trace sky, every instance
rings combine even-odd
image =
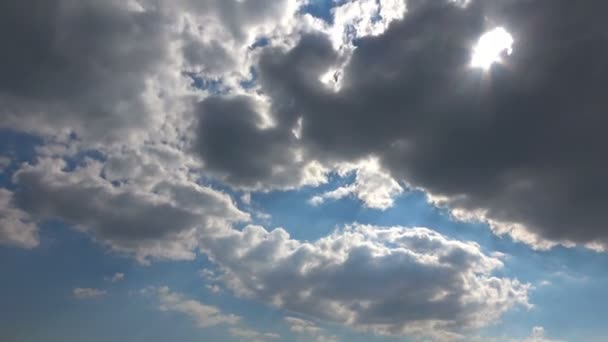
[[[287,341],[524,342],[607,341],[605,318],[608,314],[608,197],[606,156],[608,24],[603,17],[608,3],[560,0],[112,0],[11,0],[0,3],[2,53],[0,64],[0,340],[9,342],[148,341]]]

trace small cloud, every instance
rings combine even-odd
[[[534,327],[533,327],[531,335],[527,338],[521,341],[522,342],[563,342],[565,341],[550,339],[546,337],[546,333],[544,327],[540,326],[536,326]]]
[[[159,311],[165,311],[178,312],[190,317],[198,326],[202,328],[224,324],[236,324],[240,321],[241,317],[231,314],[223,314],[219,308],[205,304],[193,299],[188,298],[181,293],[173,292],[167,287],[148,287],[139,291],[144,295],[150,295],[156,298],[159,303]]]
[[[0,156],[0,173],[2,173],[11,163],[11,159],[5,156]]]
[[[338,172],[340,176],[345,176],[355,171],[355,179],[352,184],[346,185],[310,198],[309,203],[314,206],[318,206],[329,200],[338,200],[350,196],[354,196],[360,200],[366,207],[379,210],[385,210],[390,208],[394,205],[394,200],[404,192],[403,187],[388,173],[383,170],[377,159],[370,159],[361,161],[355,164],[346,163],[340,166]]]
[[[249,205],[251,204],[251,195],[248,191],[241,196],[241,200],[244,204]]]
[[[108,293],[104,290],[103,290],[92,288],[74,288],[72,292],[74,297],[77,299],[81,300],[88,299],[94,299],[102,297],[106,295]]]
[[[314,323],[310,321],[299,318],[293,317],[285,317],[284,320],[289,326],[291,331],[295,333],[301,334],[305,334],[310,336],[311,340],[318,342],[337,342],[337,338],[334,336],[324,335],[324,329],[321,328]]]
[[[232,336],[240,338],[247,341],[258,342],[267,341],[273,339],[280,339],[280,334],[266,332],[264,333],[249,329],[235,327],[229,329],[229,332]]]
[[[223,292],[222,288],[218,285],[216,284],[212,284],[214,285],[206,285],[206,288],[213,293],[218,294]]]
[[[114,276],[108,277],[106,277],[105,280],[114,283],[119,282],[123,280],[125,276],[124,273],[118,272],[113,275]]]

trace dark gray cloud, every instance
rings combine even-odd
[[[27,0],[23,1],[4,1],[0,6],[0,17],[4,27],[0,33],[0,39],[3,43],[3,53],[0,57],[0,97],[2,125],[28,131],[54,134],[74,131],[87,139],[111,141],[117,139],[132,138],[137,132],[133,130],[155,127],[154,111],[149,105],[159,94],[147,94],[154,75],[162,75],[169,60],[169,23],[162,13],[152,10],[142,11],[129,7],[128,2],[118,1],[76,1],[58,0],[48,1]]]
[[[465,7],[451,1],[410,2],[404,20],[394,22],[383,35],[361,38],[356,43],[357,47],[343,73],[340,91],[335,92],[323,86],[318,77],[339,62],[327,38],[318,35],[306,36],[290,51],[268,49],[260,58],[259,66],[262,89],[269,96],[277,125],[272,136],[285,136],[302,117],[301,139],[296,142],[307,157],[325,162],[348,161],[376,155],[393,176],[443,198],[441,204],[489,221],[497,232],[510,232],[515,238],[543,247],[553,242],[608,245],[605,198],[608,192],[604,177],[608,170],[605,155],[608,99],[603,93],[603,85],[608,78],[606,63],[608,25],[601,15],[606,4],[589,2],[512,0],[508,1],[472,1]],[[503,25],[515,39],[514,53],[487,71],[470,67],[473,45],[483,33]],[[279,142],[249,134],[249,138],[234,143],[260,141],[265,161],[271,163],[276,158],[282,162]],[[271,167],[241,168],[236,166],[223,169],[229,179],[234,175],[268,180]]]
[[[193,147],[195,152],[203,159],[207,171],[232,185],[258,189],[261,185],[282,187],[295,186],[301,183],[317,183],[325,180],[323,175],[298,154],[296,147],[296,138],[292,132],[278,127],[263,127],[264,123],[263,116],[258,113],[262,105],[253,98],[248,96],[212,97],[201,102],[197,108],[196,140]]]

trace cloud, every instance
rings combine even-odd
[[[291,331],[299,333],[306,333],[315,334],[322,330],[322,329],[312,322],[302,319],[294,317],[285,317],[284,319],[289,325]]]
[[[532,330],[531,336],[520,341],[523,342],[563,342],[563,341],[551,339],[545,337],[545,329],[541,326],[534,326]]]
[[[106,277],[106,280],[112,282],[112,283],[116,283],[124,280],[126,274],[118,272],[116,273],[110,277]]]
[[[329,336],[324,333],[324,329],[319,327],[314,323],[310,321],[299,318],[293,317],[285,317],[284,320],[289,326],[291,331],[295,333],[308,335],[313,340],[317,342],[337,342],[337,338],[334,336]]]
[[[280,335],[273,333],[264,333],[254,330],[242,328],[235,327],[229,329],[229,332],[232,336],[240,338],[247,341],[258,342],[266,341],[271,340],[275,340],[280,338]]]
[[[89,234],[96,240],[118,252],[133,255],[143,264],[153,259],[189,260],[195,257],[196,235],[206,229],[213,220],[247,220],[248,216],[236,208],[229,197],[222,193],[196,184],[164,181],[156,184],[150,189],[127,185],[117,186],[102,176],[103,165],[99,162],[91,160],[71,171],[66,171],[64,161],[55,159],[44,159],[33,165],[25,165],[13,176],[20,189],[15,196],[15,202],[39,222],[51,219],[60,219],[82,231]]]
[[[38,246],[40,242],[37,228],[27,213],[14,206],[14,194],[9,190],[0,188],[0,245],[11,245],[29,249]]]
[[[108,293],[104,290],[97,289],[93,288],[74,288],[72,292],[74,297],[77,299],[81,300],[88,299],[95,299],[100,298],[106,295]]]
[[[312,243],[291,239],[286,230],[249,226],[239,231],[232,224],[249,220],[228,195],[201,184],[207,180],[244,191],[291,189],[326,183],[329,172],[355,173],[354,182],[313,198],[315,203],[352,195],[376,210],[390,207],[404,184],[426,192],[431,203],[449,208],[456,219],[486,221],[494,231],[539,248],[580,244],[602,251],[608,243],[605,227],[604,136],[606,98],[601,91],[606,80],[603,5],[557,0],[551,2],[507,1],[407,1],[390,0],[346,2],[334,10],[334,26],[297,14],[297,1],[114,1],[27,0],[0,4],[0,19],[10,30],[0,32],[5,44],[0,60],[0,126],[44,137],[35,157],[12,174],[11,190],[0,190],[0,243],[32,248],[39,244],[37,224],[58,218],[116,252],[129,255],[144,263],[159,259],[192,260],[200,248],[224,271],[218,280],[241,296],[250,297],[300,315],[381,334],[429,336],[434,339],[456,339],[468,330],[496,322],[505,311],[519,305],[527,308],[529,285],[495,275],[503,263],[471,242],[455,241],[426,228],[350,226]],[[158,298],[161,310],[185,313],[202,326],[237,323],[238,318],[162,287],[147,290]],[[502,26],[514,37],[513,53],[487,71],[469,68],[474,46],[481,34]],[[306,331],[318,326],[292,320],[292,327]],[[252,47],[264,39],[268,46]]]
[[[6,2],[0,6],[1,19],[10,29],[0,34],[0,38],[8,43],[4,47],[5,52],[0,58],[0,93],[2,126],[47,135],[67,135],[73,133],[85,139],[87,143],[103,142],[109,144],[119,141],[136,141],[146,135],[148,129],[160,130],[164,114],[160,111],[165,101],[156,95],[163,81],[180,89],[180,80],[170,68],[180,64],[171,54],[171,18],[149,6],[138,10],[122,1],[79,1],[59,0],[40,2],[33,0],[18,2]],[[19,33],[19,39],[12,39],[14,32]]]
[[[393,207],[394,199],[404,191],[401,185],[388,174],[382,170],[377,161],[373,159],[353,164],[347,164],[338,166],[338,171],[339,175],[344,176],[351,172],[355,172],[355,179],[353,183],[315,196],[310,199],[310,203],[314,205],[319,205],[329,199],[335,200],[352,195],[356,196],[366,207],[383,210]]]
[[[189,317],[201,328],[209,327],[223,324],[232,325],[236,324],[240,321],[240,317],[235,315],[222,313],[220,309],[216,307],[204,304],[196,300],[190,299],[179,293],[173,292],[167,287],[149,287],[142,290],[142,294],[153,296],[159,301],[159,310],[181,313]]]
[[[289,234],[282,229],[268,231],[258,226],[248,226],[242,231],[227,228],[200,242],[201,249],[223,270],[222,281],[238,295],[262,301],[292,312],[381,334],[414,334],[427,335],[434,331],[453,335],[462,330],[484,326],[496,321],[506,310],[518,305],[529,307],[527,293],[530,286],[512,279],[495,277],[492,273],[503,266],[498,258],[485,255],[475,243],[451,240],[434,231],[424,228],[382,227],[355,225],[338,231],[313,243],[302,242],[290,239]]]
[[[325,170],[313,161],[304,160],[295,147],[296,137],[290,132],[278,130],[272,127],[263,127],[263,117],[257,113],[263,105],[255,98],[248,96],[224,97],[223,98],[213,97],[207,99],[199,104],[195,113],[198,117],[194,150],[203,160],[206,171],[229,184],[246,189],[256,189],[263,187],[286,188],[305,185],[317,185],[326,181]]]
[[[465,5],[450,1],[411,1],[404,19],[395,21],[381,34],[359,38],[343,70],[338,92],[324,87],[318,77],[342,63],[342,58],[332,45],[330,37],[319,34],[305,35],[293,49],[267,48],[259,57],[261,91],[268,96],[275,125],[268,136],[261,139],[263,146],[281,144],[269,137],[283,136],[284,145],[296,144],[307,160],[317,160],[323,165],[358,160],[374,156],[391,176],[445,200],[438,204],[488,223],[497,234],[505,234],[538,248],[548,248],[557,244],[568,246],[579,244],[602,250],[608,242],[604,225],[606,208],[601,203],[607,192],[602,178],[606,167],[603,154],[606,98],[599,93],[605,78],[603,49],[589,55],[580,51],[592,51],[603,42],[604,21],[598,14],[598,5],[589,3],[574,6],[568,1],[532,4],[526,1],[470,1]],[[503,26],[514,38],[513,53],[487,71],[470,67],[474,44],[483,33]],[[226,179],[237,176],[253,185],[258,181],[272,183],[272,163],[289,170],[284,152],[262,147],[260,151],[264,163],[257,173],[242,174],[243,169],[226,167],[223,171]],[[292,141],[286,136],[300,119],[299,139]],[[226,122],[225,130],[245,124]],[[247,146],[249,140],[231,140]]]
[[[0,156],[0,174],[2,174],[7,167],[11,164],[11,159],[8,157],[4,156]]]

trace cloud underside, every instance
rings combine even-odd
[[[305,35],[293,49],[268,49],[262,53],[259,63],[261,89],[269,96],[276,126],[263,131],[250,124],[248,129],[257,133],[239,134],[227,142],[206,134],[206,128],[215,127],[208,120],[221,115],[216,109],[226,107],[230,117],[245,116],[256,107],[232,96],[208,98],[198,108],[201,137],[206,137],[206,148],[199,148],[200,155],[238,185],[254,183],[246,178],[272,179],[272,165],[283,165],[289,148],[299,148],[306,157],[327,164],[376,156],[392,176],[441,199],[434,203],[454,210],[458,217],[486,221],[500,234],[509,233],[516,239],[544,249],[558,243],[604,246],[608,238],[604,224],[606,210],[602,200],[608,192],[603,180],[607,167],[603,155],[606,99],[600,90],[606,77],[604,45],[606,24],[597,14],[604,5],[576,4],[566,1],[535,3],[527,1],[473,1],[463,8],[453,2],[414,2],[402,21],[395,22],[381,35],[360,38],[342,73],[339,91],[329,89],[318,79],[324,72],[340,65],[341,60],[328,37],[321,34]],[[480,35],[495,25],[508,28],[515,40],[512,54],[487,71],[470,68],[472,47]],[[253,167],[241,169],[216,160],[214,151],[224,156],[222,148],[209,150],[209,146],[224,146],[236,149],[234,142],[247,146],[254,141],[267,141],[242,161],[246,166],[264,160],[263,169]],[[300,123],[298,140],[287,134]],[[244,127],[242,121],[221,127]]]
[[[445,207],[458,219],[486,222],[496,234],[507,234],[536,248],[582,245],[600,250],[608,247],[608,233],[604,226],[608,189],[603,179],[608,168],[604,156],[607,98],[602,92],[607,76],[606,22],[601,15],[608,5],[596,2],[548,1],[406,1],[392,0],[349,2],[335,10],[332,25],[299,12],[299,1],[113,1],[25,0],[0,3],[0,20],[12,29],[0,32],[4,45],[0,60],[0,127],[39,136],[42,142],[32,159],[18,165],[3,157],[2,165],[13,165],[9,189],[0,189],[0,243],[31,249],[40,243],[37,224],[59,219],[111,249],[146,263],[156,259],[191,260],[202,250],[221,268],[224,283],[240,296],[251,297],[297,314],[385,334],[440,334],[436,338],[458,338],[464,329],[488,325],[517,303],[527,307],[527,285],[492,275],[503,264],[472,243],[455,241],[426,228],[351,226],[312,243],[292,240],[287,232],[251,225],[240,231],[233,224],[251,220],[226,193],[212,188],[211,183],[246,192],[293,189],[327,183],[329,174],[354,175],[354,182],[311,198],[312,205],[352,195],[371,209],[387,209],[406,188],[424,190],[432,204]],[[488,70],[470,68],[472,48],[482,34],[500,25],[514,38],[513,52]],[[163,288],[155,290],[166,309],[196,315],[210,310]],[[246,330],[233,330],[235,337],[255,333]]]

